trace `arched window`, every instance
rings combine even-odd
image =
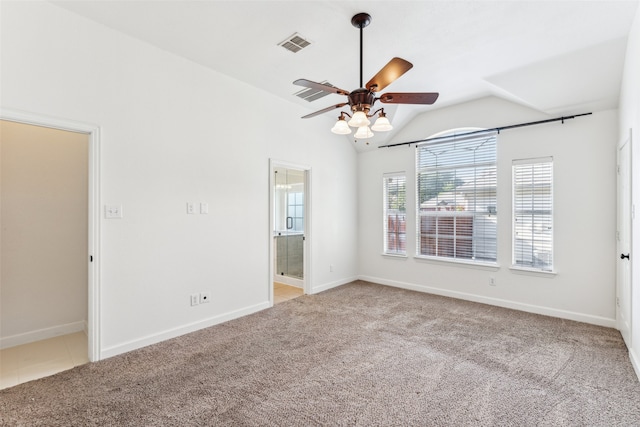
[[[418,195],[417,212],[417,256],[481,263],[495,263],[497,259],[497,203],[496,156],[497,132],[474,129],[457,129],[436,135],[417,147],[416,154],[417,188]]]

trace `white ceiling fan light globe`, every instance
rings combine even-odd
[[[380,116],[371,128],[373,131],[377,131],[384,132],[392,130],[393,128],[386,116]]]
[[[349,121],[348,124],[352,127],[357,127],[359,128],[363,126],[368,126],[370,123],[369,119],[368,119],[366,114],[362,111],[357,111]]]
[[[365,139],[370,138],[374,136],[373,132],[370,130],[368,126],[360,126],[354,136],[357,139]]]
[[[345,119],[341,118],[336,123],[330,131],[336,134],[346,135],[351,133],[351,130]]]

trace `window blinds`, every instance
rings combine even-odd
[[[406,175],[403,173],[394,173],[392,174],[385,174],[383,179],[384,205],[384,254],[406,254]]]
[[[549,157],[514,161],[512,165],[513,185],[513,266],[548,271],[553,271],[553,159]]]
[[[460,259],[473,262],[495,262],[497,258],[497,204],[496,155],[497,133],[491,132],[477,135],[456,136],[417,146],[416,156],[418,197],[417,212],[419,226],[417,248],[419,254],[424,256]]]

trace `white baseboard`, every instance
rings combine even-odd
[[[4,349],[30,343],[55,337],[82,331],[87,332],[87,321],[80,321],[51,327],[0,338],[0,349]]]
[[[270,307],[269,302],[267,301],[252,306],[219,315],[206,319],[151,335],[145,337],[102,349],[100,356],[101,360],[157,343],[222,323],[260,311]]]
[[[358,280],[358,277],[353,277],[351,278],[343,279],[338,281],[327,283],[322,285],[316,286],[312,288],[310,293],[312,294],[316,294],[336,287]]]
[[[290,277],[282,275],[276,275],[273,280],[276,282],[295,287],[303,289],[304,287],[304,282],[303,280]]]
[[[629,349],[629,356],[636,375],[636,376],[640,381],[640,361],[637,356],[633,349]]]
[[[189,324],[145,337],[102,349],[100,356],[101,360],[134,350],[163,341],[218,324],[254,313],[271,307],[267,301],[253,306],[216,316],[200,321]],[[311,294],[322,292],[357,280],[357,277],[353,277],[315,287],[311,289]]]
[[[359,279],[370,282],[405,289],[476,302],[532,313],[597,325],[612,328],[616,328],[616,320],[603,317],[540,306],[528,304],[507,300],[472,294],[416,284],[395,281],[367,276],[360,276]]]

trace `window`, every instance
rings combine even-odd
[[[406,255],[406,177],[404,173],[399,174],[385,174],[383,179],[384,203],[384,253],[389,254]]]
[[[418,201],[417,206],[418,230],[417,253],[422,256],[481,263],[495,263],[497,258],[496,137],[496,132],[462,136],[446,135],[433,142],[422,144],[417,147],[416,161]]]
[[[553,158],[540,158],[514,161],[512,166],[513,184],[513,256],[512,265],[516,267],[546,271],[553,271]]]
[[[287,229],[294,232],[304,232],[304,192],[289,192],[287,195]]]

